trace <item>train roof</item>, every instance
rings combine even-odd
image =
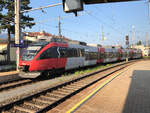
[[[39,42],[33,43],[28,46],[44,46],[50,43],[45,41],[41,41]]]

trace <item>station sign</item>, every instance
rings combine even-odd
[[[13,44],[12,47],[14,47],[25,48],[28,46],[26,45],[25,45],[21,43],[22,44]]]

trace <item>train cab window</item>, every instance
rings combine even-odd
[[[53,47],[49,48],[42,53],[38,59],[38,60],[41,59],[55,58],[59,58],[58,57],[57,47]]]

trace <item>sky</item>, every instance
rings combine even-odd
[[[26,28],[24,31],[29,32],[34,32],[45,31],[52,34],[58,35],[58,18],[60,15],[61,27],[62,35],[67,37],[73,40],[77,40],[82,41],[89,43],[95,44],[114,45],[125,45],[125,36],[129,34],[129,43],[131,44],[136,42],[140,40],[145,41],[146,33],[147,31],[149,34],[150,28],[150,23],[149,12],[148,1],[142,1],[127,2],[115,3],[95,4],[89,5],[85,5],[84,3],[84,10],[78,13],[79,16],[75,17],[74,14],[70,13],[64,13],[62,5],[54,7],[43,9],[43,11],[39,10],[33,11],[26,13],[26,15],[29,15],[34,18],[34,22],[37,24],[31,28],[33,29]],[[60,0],[31,0],[30,7],[35,8],[42,6],[46,6],[52,4],[59,3],[63,2]],[[102,42],[102,30],[104,35],[105,39],[103,43]]]

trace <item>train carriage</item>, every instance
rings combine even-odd
[[[127,56],[127,49],[122,49],[122,53],[121,57],[122,55],[121,60],[125,60]]]
[[[84,66],[88,66],[97,64],[98,55],[98,51],[97,47],[86,46],[85,49],[85,59]]]
[[[121,60],[125,60],[125,59],[128,54],[129,59],[137,58],[141,58],[141,54],[142,55],[140,50],[127,49],[107,48],[97,46],[95,47],[87,45],[71,44],[59,42],[49,42],[51,43],[45,42],[38,42],[40,43],[33,44],[27,47],[24,51],[20,59],[19,68],[20,71],[19,76],[20,76],[24,78],[35,78],[39,76],[42,76],[46,74],[56,72],[68,70],[87,66],[95,65],[99,63],[106,63],[113,62]]]
[[[85,58],[84,46],[78,45],[69,44],[65,54],[66,54],[67,60],[66,64],[65,69],[66,70],[77,68],[82,67],[84,66]]]

